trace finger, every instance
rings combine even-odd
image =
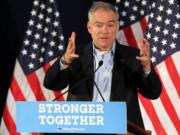
[[[140,56],[144,56],[144,52],[145,54],[144,49],[143,47],[140,47]]]
[[[69,41],[70,45],[69,48],[74,51],[75,49],[75,40],[76,36],[75,32],[72,32],[71,35],[70,39],[69,37]]]
[[[141,53],[140,51],[140,56],[144,55],[147,56],[149,55],[149,45],[148,41],[144,38],[141,42],[140,47]]]
[[[68,51],[71,47],[72,42],[70,38],[69,39],[67,49]]]
[[[71,34],[70,40],[71,39],[73,43],[74,41],[74,45],[75,43],[76,34],[77,33],[73,32]]]
[[[144,44],[149,45],[149,43],[147,39],[145,37],[143,40]]]
[[[136,56],[136,59],[142,62],[142,63],[146,63],[150,60],[146,57],[144,56],[140,57],[142,56]]]
[[[144,46],[148,49],[149,47],[149,41],[148,43],[147,39],[144,38],[143,41]]]
[[[140,55],[141,57],[144,53],[144,52],[143,49],[144,51],[143,47],[144,49],[143,40],[141,40],[138,42],[140,51]]]
[[[69,40],[67,48],[67,51],[70,52],[75,52],[75,34],[71,34],[71,38],[70,36]]]
[[[140,56],[147,56],[148,54],[148,50],[144,45],[141,49]]]
[[[150,49],[148,44],[145,44],[145,46],[143,50],[145,55],[148,56],[150,55]]]
[[[79,58],[79,55],[75,54],[71,54],[70,56],[71,60],[69,61],[72,61],[77,58]]]
[[[136,59],[142,61],[144,60],[144,58],[140,56],[136,56]]]
[[[74,52],[75,50],[75,45],[73,41],[71,41],[73,40],[69,38],[68,50],[71,52]]]
[[[71,57],[75,58],[79,58],[79,55],[77,54],[72,54]]]

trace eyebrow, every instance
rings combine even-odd
[[[116,23],[116,20],[111,20],[106,23]],[[96,21],[96,22],[93,23],[99,23],[103,24],[103,22]]]

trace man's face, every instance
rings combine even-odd
[[[116,35],[119,29],[119,24],[116,17],[114,12],[110,10],[98,9],[92,14],[91,20],[88,22],[87,26],[88,30],[92,37],[93,41],[95,45],[99,50],[106,51],[111,49],[114,41],[116,37]]]

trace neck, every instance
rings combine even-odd
[[[94,43],[94,46],[97,50],[101,51],[105,52],[103,51],[108,51],[112,50],[112,47],[113,45],[110,46],[105,48],[101,48],[97,47]]]

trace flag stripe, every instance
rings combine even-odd
[[[15,67],[14,76],[17,82],[20,87],[20,89],[21,89],[26,100],[31,101],[35,101],[36,98],[35,97],[30,87],[26,77],[24,74],[24,72],[22,70],[21,65],[20,67],[19,63],[17,59]]]
[[[146,16],[139,21],[139,22],[142,28],[143,33],[145,33],[147,27],[147,23],[148,19]],[[136,32],[136,34],[137,34],[137,33]]]
[[[39,135],[39,133],[32,133],[32,135]]]
[[[157,66],[156,66],[155,70],[159,73],[161,80],[163,86],[164,84],[164,87],[169,98],[170,98],[171,104],[173,104],[174,108],[179,116],[180,108],[176,106],[180,106],[179,101],[178,95],[172,82],[172,81],[169,76],[168,71],[166,67],[166,66],[165,62],[163,62],[161,63]],[[166,83],[167,82],[169,83]]]
[[[50,63],[48,63],[44,65],[43,68],[44,72],[46,72],[50,67],[51,66]]]
[[[160,98],[166,111],[168,114],[172,122],[176,128],[177,131],[180,131],[180,127],[179,124],[180,126],[180,121],[177,114],[175,110],[175,106],[173,106],[171,101],[168,96],[164,86],[162,83],[162,92]],[[158,72],[157,69],[156,72]]]
[[[5,123],[6,127],[8,127],[8,132],[9,130],[10,135],[20,135],[20,133],[17,133],[16,130],[13,129],[16,129],[16,126],[13,120],[11,114],[10,116],[9,110],[7,106],[8,105],[5,105],[4,110],[4,114],[5,114],[3,118],[3,119]]]
[[[155,110],[151,102],[148,100],[144,98],[140,95],[139,96],[139,100],[140,98],[142,105],[143,103],[143,106],[152,122],[155,130],[156,132],[162,134],[166,134],[166,132],[164,128],[163,128],[158,116],[157,115]]]
[[[128,43],[128,45],[130,45],[132,47],[137,48],[138,47],[136,41],[136,39],[135,38],[132,30],[131,27],[126,27],[124,30],[124,32],[126,39]]]
[[[128,45],[128,43],[126,39],[125,34],[123,30],[121,30],[117,33],[117,37],[116,38],[119,43],[123,45]]]
[[[9,101],[7,104],[8,110],[11,112],[9,112],[11,116],[14,123],[16,122],[16,107],[15,100],[11,92],[11,89],[10,89],[8,97]]]
[[[180,64],[179,60],[180,56],[180,51],[177,52],[172,55],[173,61],[175,64],[176,69],[178,73],[178,76],[180,76]],[[180,92],[180,89],[179,90]]]
[[[172,82],[174,85],[177,91],[179,98],[180,96],[180,76],[179,76],[173,61],[171,57],[168,57],[165,61],[169,75],[172,81]],[[177,77],[174,77],[175,76]]]
[[[12,118],[7,121],[14,123],[15,125],[16,121],[16,106],[15,101],[23,101],[27,100],[25,99],[23,94],[22,91],[23,91],[19,86],[15,76],[13,76],[10,88],[9,90],[8,99],[9,102],[7,102],[7,106],[8,110],[10,108],[9,114],[11,117]],[[31,135],[32,133],[20,133],[20,135]],[[13,132],[17,132],[16,130],[16,126],[14,129],[16,131],[11,131]],[[9,125],[6,125],[8,128],[9,130]],[[36,135],[39,133],[34,133]],[[16,94],[17,92],[18,94],[18,95]],[[12,128],[11,130],[13,130]]]
[[[171,121],[174,125],[177,131],[180,131],[180,127],[179,124],[180,126],[180,121],[174,108],[172,105],[170,100],[168,96],[167,95],[165,88],[164,90],[164,85],[162,89],[163,90],[161,95],[160,98],[163,103],[163,105],[165,109],[169,116],[168,116],[171,120]],[[169,122],[168,125],[170,124]],[[172,131],[172,128],[171,129]]]
[[[4,122],[4,118],[1,119],[1,124],[0,133],[3,133],[3,135],[9,135],[9,131],[8,131],[6,126]]]
[[[135,46],[133,47],[140,48],[139,44],[140,46],[140,44],[137,43],[141,40],[142,40],[144,36],[143,33],[142,27],[140,23],[136,23],[132,25],[131,28],[131,29],[133,33],[133,35],[136,35],[132,38],[136,41],[133,42],[137,45]],[[129,39],[130,39],[130,37],[126,37]]]
[[[40,83],[35,73],[35,72],[30,73],[32,74],[27,75],[27,79],[32,90],[36,98],[36,100],[40,101],[44,101],[45,100],[45,96],[44,96],[40,86]]]
[[[16,117],[15,119],[16,115],[16,110],[14,97],[12,93],[11,94],[11,90],[10,88],[8,95],[7,100],[8,98],[9,103],[8,101],[4,108],[3,117],[5,125],[7,128],[10,135],[20,135],[20,134],[16,132],[16,126],[15,121],[16,123]]]
[[[56,96],[57,97],[63,93],[63,90],[59,91],[61,92],[57,91],[54,92]],[[65,101],[64,96],[62,96],[58,98],[57,101]]]
[[[44,76],[45,76],[44,70],[45,69],[41,68],[35,72],[36,75],[39,81],[42,92],[45,97],[45,98],[47,101],[52,99],[55,98],[53,91],[47,90],[43,85]]]
[[[170,134],[173,133],[175,135],[177,134],[177,132],[171,120],[168,115],[168,113],[165,109],[160,99],[158,99],[153,101],[152,100],[152,104],[155,109],[155,112],[157,115],[163,128],[166,132],[166,134]],[[161,132],[158,131],[159,135]]]
[[[141,110],[140,110],[143,118],[143,122],[146,124],[144,125],[146,130],[151,130],[152,134],[152,135],[156,135],[156,134],[153,124],[146,111],[144,108],[142,102],[141,104],[141,100],[139,100],[139,102]]]
[[[43,68],[43,69],[46,74],[46,71],[50,68],[51,64],[49,63],[48,63],[44,65]],[[56,97],[56,92],[54,92],[54,97],[52,97],[51,99],[47,99],[51,101]],[[45,88],[47,91],[49,90]]]
[[[16,101],[25,101],[26,100],[21,90],[21,89],[18,84],[14,76],[12,78],[12,85],[10,87],[12,94]]]
[[[9,111],[9,114],[7,114],[11,117],[7,119],[8,123],[14,123],[15,124],[15,128],[9,129],[9,127],[10,126],[6,124],[6,126],[8,129],[8,130],[12,130],[9,134],[11,135],[15,135],[10,133],[12,132],[17,133],[19,132],[17,132],[16,127],[16,107],[15,100],[12,93],[11,94],[11,90],[10,88],[8,95],[8,101],[10,102],[7,102],[7,107]],[[30,133],[19,133],[21,135],[33,135]]]

